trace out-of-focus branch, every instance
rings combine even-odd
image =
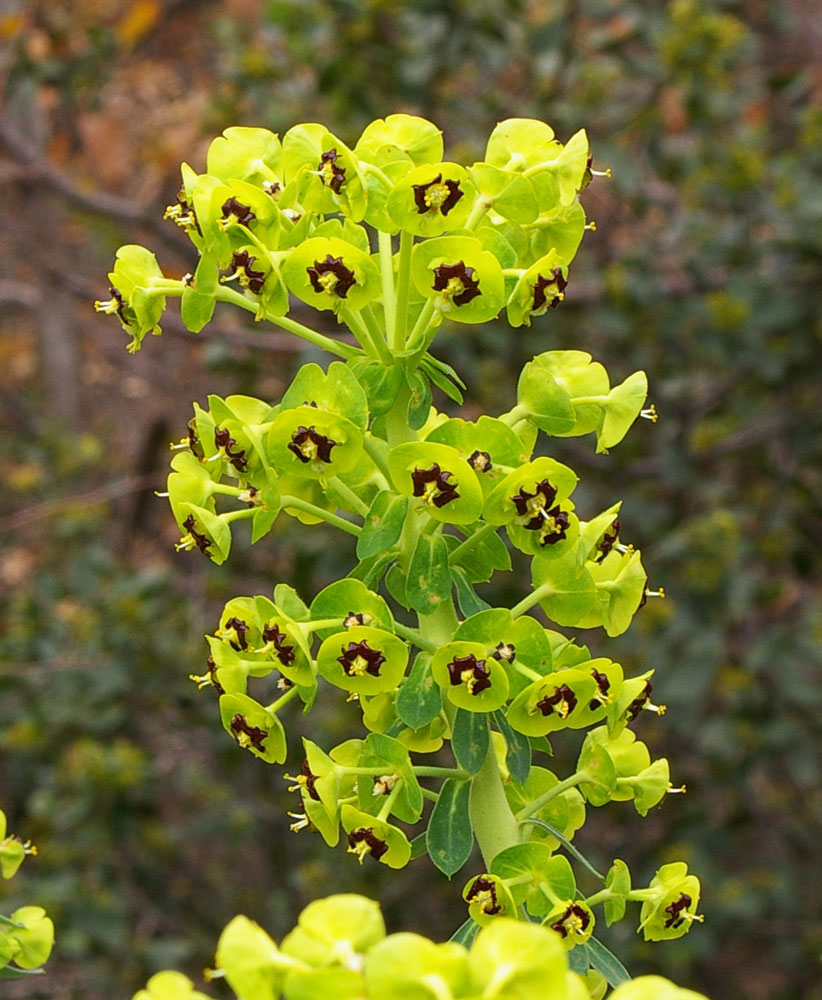
[[[52,166],[39,151],[34,149],[19,134],[7,118],[0,118],[0,143],[15,162],[17,167],[6,168],[6,176],[0,179],[28,185],[32,184],[45,185],[51,190],[57,192],[77,207],[131,224],[138,224],[148,227],[168,245],[179,251],[190,252],[190,243],[160,220],[153,206],[140,204],[128,199],[102,192],[86,192],[77,187],[66,173]]]
[[[158,482],[162,482],[167,474],[167,470],[158,470],[142,475],[126,477],[104,485],[86,493],[74,496],[62,497],[32,505],[0,521],[0,534],[18,530],[29,524],[60,513],[78,505],[87,506],[133,493],[155,486]]]

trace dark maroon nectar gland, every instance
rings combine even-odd
[[[433,269],[434,279],[432,289],[441,292],[443,298],[457,306],[465,305],[482,294],[479,285],[479,281],[474,277],[475,269],[467,266],[461,260],[453,264],[443,264]]]
[[[563,938],[580,936],[584,935],[590,923],[590,914],[581,906],[571,903],[557,920],[550,925],[553,930],[560,934]]]
[[[547,695],[535,704],[531,714],[535,714],[538,709],[544,717],[556,713],[563,721],[572,713],[578,702],[577,696],[567,684],[554,688],[554,695]]]
[[[178,194],[176,203],[167,207],[164,212],[163,219],[173,221],[175,225],[186,231],[194,229],[202,236],[202,232],[193,207],[187,202],[185,190],[181,189]]]
[[[539,542],[541,546],[552,545],[566,538],[567,532],[570,522],[569,515],[557,505],[546,513],[539,532]]]
[[[464,194],[458,181],[450,180],[442,181],[442,173],[439,173],[432,181],[426,184],[411,185],[414,192],[414,199],[418,214],[422,215],[430,211],[434,213],[440,211],[443,216],[447,216]]]
[[[205,534],[201,533],[196,530],[196,522],[193,514],[189,514],[183,522],[181,526],[185,532],[182,538],[175,546],[175,551],[188,551],[197,546],[202,553],[207,555],[212,542]]]
[[[515,506],[518,517],[528,519],[524,522],[520,522],[526,530],[541,530],[544,520],[547,515],[547,509],[553,502],[557,494],[557,489],[551,485],[547,478],[536,484],[534,493],[528,492],[523,486],[516,495],[510,498]]]
[[[215,446],[224,452],[231,465],[239,472],[244,472],[248,466],[248,461],[245,450],[236,447],[237,443],[230,433],[227,429],[215,428]]]
[[[639,696],[628,706],[627,713],[628,722],[634,722],[642,710],[648,710],[653,712],[660,716],[664,715],[667,710],[667,706],[663,705],[655,705],[649,700],[653,689],[652,685],[648,680],[645,684]]]
[[[464,684],[470,694],[474,696],[491,687],[490,673],[485,666],[486,660],[478,660],[472,653],[465,657],[455,657],[447,666],[451,686]]]
[[[679,898],[666,907],[664,911],[670,915],[664,923],[664,929],[679,928],[687,918],[687,908],[692,904],[692,898],[688,894],[684,892],[680,894]]]
[[[209,656],[206,662],[207,672],[202,675],[189,674],[189,679],[197,684],[198,690],[201,690],[209,686],[213,686],[218,695],[222,695],[226,693],[224,689],[217,679],[217,667],[213,657]]]
[[[493,466],[489,452],[487,452],[476,450],[468,457],[467,461],[476,472],[483,473],[491,471]]]
[[[287,448],[304,464],[315,462],[332,463],[331,450],[338,443],[328,437],[318,433],[313,425],[309,427],[300,426],[294,434]]]
[[[295,777],[288,774],[283,775],[284,780],[296,782],[288,788],[288,792],[300,791],[305,790],[307,795],[314,801],[321,801],[320,797],[315,788],[315,784],[318,776],[313,774],[310,769],[308,758],[303,760],[300,769],[300,773]]]
[[[246,749],[252,747],[261,753],[266,752],[263,744],[268,735],[267,731],[258,727],[251,726],[243,715],[238,713],[231,719],[230,729],[239,746]]]
[[[349,677],[361,677],[366,674],[376,677],[380,677],[380,668],[385,662],[385,656],[378,650],[374,650],[369,647],[366,640],[356,643],[351,641],[347,647],[341,647],[341,656],[336,659]]]
[[[222,280],[227,281],[237,279],[242,287],[246,288],[254,294],[259,294],[262,290],[265,280],[265,271],[253,269],[252,264],[258,259],[245,251],[234,251],[230,265],[230,274]]]
[[[610,681],[608,676],[592,667],[591,672],[597,686],[599,694],[593,697],[589,704],[589,709],[593,711],[597,710],[602,705],[609,704],[613,700],[609,693],[610,687]]]
[[[375,835],[372,828],[359,828],[350,832],[347,837],[349,846],[346,852],[356,855],[360,864],[362,864],[365,856],[370,853],[373,858],[378,861],[388,850],[388,844]]]
[[[124,325],[131,325],[126,315],[126,304],[122,294],[115,286],[109,286],[110,299],[105,301],[97,300],[94,303],[94,308],[96,312],[107,314],[116,314]]]
[[[280,630],[276,623],[270,625],[266,624],[263,629],[262,636],[264,642],[272,644],[278,658],[282,665],[287,666],[291,664],[295,659],[296,655],[294,646],[287,643],[288,635]]]
[[[516,649],[514,645],[502,641],[494,648],[493,657],[499,661],[511,662],[515,659],[516,653]]]
[[[415,468],[411,475],[413,486],[413,496],[420,498],[426,503],[431,503],[439,509],[460,496],[456,488],[457,484],[452,484],[447,481],[452,475],[451,471],[441,470],[439,464],[435,462],[427,469]]]
[[[600,554],[594,562],[601,563],[615,546],[618,541],[620,529],[620,524],[619,520],[615,518],[609,529],[607,529],[597,547],[597,549]]]
[[[222,215],[223,229],[232,221],[230,217],[233,216],[235,221],[240,224],[245,226],[249,226],[251,222],[255,220],[256,216],[249,206],[245,206],[233,196],[225,201],[221,209]]]
[[[479,876],[475,879],[465,898],[468,903],[477,902],[481,911],[487,915],[495,915],[501,912],[502,908],[498,901],[496,890],[496,885],[494,881],[483,876]]]
[[[336,148],[334,148],[322,154],[317,168],[322,183],[330,189],[336,194],[340,194],[342,186],[345,181],[345,176],[346,172],[344,167],[340,166],[337,162],[339,158]]]
[[[329,253],[323,261],[315,261],[313,266],[306,267],[306,271],[313,289],[318,294],[325,293],[346,299],[347,293],[356,282],[354,272],[345,266],[341,257],[333,257]]]
[[[243,620],[236,617],[230,617],[225,623],[224,627],[218,630],[217,635],[224,640],[232,631],[236,637],[236,642],[229,638],[229,643],[235,651],[248,651],[248,647],[247,634],[249,630],[249,625]]]
[[[556,267],[548,276],[538,275],[537,282],[531,286],[533,295],[531,313],[538,316],[544,314],[548,307],[555,308],[565,297],[564,290],[567,286],[567,281],[564,277],[560,267]]]

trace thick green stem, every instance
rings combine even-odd
[[[392,808],[404,784],[402,777],[397,777],[394,785],[376,817],[380,821],[387,822],[389,816]]]
[[[553,799],[569,789],[576,786],[589,778],[586,771],[578,771],[549,789],[536,799],[524,806],[516,815],[516,822],[521,823],[538,812]]]
[[[515,817],[508,803],[502,782],[493,742],[491,740],[485,762],[472,779],[470,798],[470,813],[473,830],[488,871],[494,857],[502,851],[521,842],[521,834]]]
[[[282,707],[294,698],[298,693],[298,688],[295,686],[286,691],[281,697],[270,704],[265,706],[266,710],[274,714]]]
[[[378,235],[383,307],[385,317],[386,331],[389,347],[394,351],[400,351],[402,347],[397,345],[395,336],[396,326],[396,302],[393,272],[393,253],[392,238],[390,234],[379,231]]]
[[[489,535],[497,531],[498,525],[485,524],[452,550],[449,557],[449,561],[452,565],[456,565],[462,555]]]
[[[384,418],[388,444],[391,448],[404,441],[416,440],[417,436],[408,424],[407,413],[411,390],[404,378],[393,406],[386,414]]]
[[[341,358],[349,359],[362,353],[359,349],[346,343],[337,342],[326,336],[285,316],[276,316],[266,314],[265,318],[274,325],[303,339]],[[236,291],[223,285],[215,290],[215,297],[218,301],[229,302],[257,315],[259,309],[258,304]]]
[[[508,426],[512,427],[521,420],[527,418],[531,412],[527,407],[518,404],[506,413],[500,415],[496,418]]]
[[[554,591],[550,584],[545,584],[536,588],[511,609],[511,614],[512,618],[517,618],[523,614],[545,597],[549,595]]]
[[[419,631],[406,626],[398,622],[394,623],[395,632],[402,637],[421,649],[431,652],[437,650],[437,644],[423,637]]]
[[[415,765],[411,768],[417,777],[424,777],[464,779],[470,776],[465,771],[459,768],[453,768],[424,765]]]
[[[326,522],[352,535],[359,536],[361,532],[361,527],[333,513],[295,496],[287,495],[281,495],[281,502],[284,509],[292,508],[300,510]]]
[[[340,312],[340,317],[370,356],[388,366],[393,363],[393,357],[387,349],[381,331],[374,320],[374,329],[365,322],[364,314],[343,308]]]
[[[406,340],[408,297],[410,278],[411,253],[413,248],[413,234],[403,231],[400,235],[400,244],[396,296],[395,315],[395,342],[399,350],[404,349]]]
[[[339,493],[342,498],[345,499],[349,506],[361,516],[365,517],[369,511],[369,506],[364,501],[336,476],[328,479],[328,484]]]
[[[430,327],[435,310],[434,298],[427,300],[422,309],[409,336],[407,348],[408,351],[414,351],[419,349],[421,343]]]

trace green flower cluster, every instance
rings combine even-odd
[[[232,127],[212,143],[203,175],[183,164],[180,194],[165,215],[187,233],[200,255],[196,270],[179,282],[164,278],[153,254],[139,246],[122,247],[110,277],[110,300],[95,303],[98,310],[117,315],[136,351],[147,332],[158,333],[167,296],[180,296],[183,321],[196,332],[210,321],[217,301],[231,301],[278,325],[314,340],[318,338],[287,319],[290,295],[318,309],[332,311],[361,342],[362,350],[331,342],[337,355],[382,358],[380,331],[387,331],[393,352],[422,353],[444,317],[466,324],[486,322],[505,309],[512,325],[521,326],[563,300],[569,269],[587,225],[577,194],[591,180],[588,140],[581,130],[563,147],[546,124],[522,118],[501,122],[488,139],[485,159],[468,167],[445,161],[440,130],[422,118],[398,114],[370,123],[352,149],[320,124],[295,125],[281,138],[262,128]]]
[[[320,996],[327,1000],[407,1000],[411,998],[525,1000],[596,1000],[602,996],[607,983],[597,972],[582,976],[569,969],[565,951],[554,935],[535,925],[501,918],[478,932],[471,942],[450,941],[439,945],[415,933],[387,934],[377,903],[357,895],[338,895],[315,901],[303,910],[296,926],[278,946],[264,930],[244,916],[237,916],[225,928],[217,945],[216,968],[208,973],[209,978],[224,978],[240,1000],[312,1000]],[[653,976],[636,979],[610,993],[611,1000],[706,1000],[700,994],[678,988],[663,978]],[[160,972],[135,996],[133,1000],[209,1000],[184,976],[175,972]]]
[[[42,907],[27,905],[18,908],[8,916],[0,915],[0,980],[22,977],[28,974],[42,972],[41,966],[49,957],[54,943],[54,926]],[[35,855],[38,851],[32,844],[12,835],[7,835],[7,821],[4,812],[0,809],[0,875],[4,879],[10,879],[16,874],[27,855]]]
[[[634,889],[622,860],[601,876],[570,842],[590,807],[629,800],[643,816],[672,790],[667,759],[654,759],[630,727],[650,702],[652,670],[626,677],[620,664],[590,651],[553,627],[603,628],[610,637],[622,634],[651,593],[639,551],[621,541],[620,502],[583,520],[573,498],[578,476],[547,453],[551,438],[595,434],[598,453],[618,444],[639,415],[656,420],[641,370],[613,386],[606,370],[582,350],[546,351],[524,366],[510,410],[471,421],[449,416],[432,405],[432,386],[461,403],[464,382],[429,350],[444,320],[473,325],[505,313],[519,327],[561,302],[586,224],[578,196],[594,175],[584,131],[562,146],[545,123],[512,118],[493,129],[483,161],[467,167],[444,160],[441,135],[433,124],[405,114],[369,124],[352,149],[319,124],[297,125],[280,138],[262,129],[231,128],[211,145],[204,175],[183,166],[183,189],[166,216],[186,231],[200,254],[195,272],[177,283],[163,277],[151,253],[135,246],[122,249],[111,277],[111,299],[97,308],[117,314],[137,349],[171,295],[180,295],[183,320],[195,332],[208,322],[218,301],[233,303],[331,352],[341,361],[303,366],[278,402],[212,395],[195,413],[172,461],[167,494],[181,534],[178,550],[198,549],[217,564],[229,556],[234,521],[249,520],[254,544],[283,516],[332,525],[356,539],[356,565],[306,604],[289,585],[227,603],[209,643],[207,671],[193,680],[218,694],[221,725],[240,747],[268,763],[284,763],[288,749],[281,711],[296,698],[308,713],[324,684],[359,706],[366,734],[327,750],[304,738],[304,759],[290,786],[303,801],[291,829],[313,831],[357,857],[400,869],[425,852],[449,879],[465,865],[476,838],[486,866],[463,889],[470,914],[461,934],[478,942],[551,941],[545,954],[570,952],[573,971],[618,986],[630,977],[593,934],[598,906],[609,924],[624,917],[628,902],[640,902],[639,926],[648,940],[679,937],[698,919],[699,882],[682,864],[664,865],[646,888]],[[404,971],[366,975],[366,995],[530,996],[530,987],[506,985],[514,967],[476,973],[461,951],[436,982],[410,987],[403,977],[430,964],[409,936],[401,936],[386,964]],[[321,973],[290,964],[322,953],[322,979],[349,996],[363,995],[361,958],[332,974],[326,967],[333,949],[310,942],[298,927],[290,960],[271,959],[270,995],[315,996]],[[510,566],[513,548],[530,563],[531,592],[512,608],[491,608],[474,588]],[[563,730],[587,730],[574,773],[561,777],[533,760],[553,752],[547,737]],[[355,340],[332,338],[286,316],[292,298],[334,315]],[[601,880],[602,888],[586,898],[562,849]],[[583,996],[561,963],[556,996]],[[430,765],[417,755],[439,753],[447,740],[453,757]],[[551,627],[526,612],[538,605]],[[244,924],[237,939],[257,940]]]

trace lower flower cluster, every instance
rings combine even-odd
[[[262,928],[242,915],[234,918],[223,931],[217,947],[216,968],[206,973],[209,979],[223,978],[240,1000],[306,1000],[320,996],[329,1000],[406,1000],[413,997],[432,997],[438,1000],[484,997],[507,1000],[598,1000],[607,988],[606,980],[596,971],[583,976],[570,970],[566,953],[558,938],[540,926],[501,918],[469,938],[459,936],[441,945],[414,933],[387,934],[378,905],[364,896],[338,895],[312,902],[299,916],[297,925],[278,946]],[[700,994],[683,989],[660,977],[646,976],[624,983],[609,994],[609,1000],[706,1000]],[[171,971],[156,974],[133,1000],[208,1000],[185,975]]]

